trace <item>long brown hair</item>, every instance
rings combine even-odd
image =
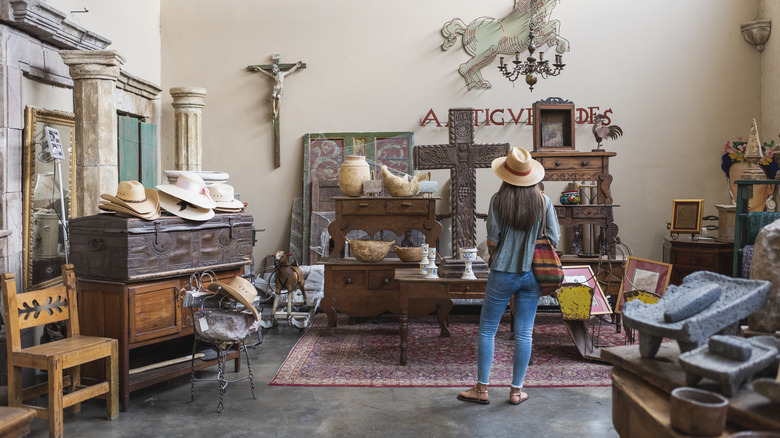
[[[516,186],[503,182],[498,191],[495,201],[495,209],[499,217],[504,222],[509,224],[515,229],[528,231],[540,218],[542,213],[540,209],[542,196],[540,191],[537,185],[525,187],[520,186]]]

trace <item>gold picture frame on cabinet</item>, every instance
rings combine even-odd
[[[703,199],[678,199],[673,201],[673,208],[672,219],[670,229],[671,233],[687,233],[698,234],[702,232],[703,210]]]

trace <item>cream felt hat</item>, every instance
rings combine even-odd
[[[233,298],[250,310],[257,320],[261,319],[259,313],[252,303],[257,295],[257,291],[252,283],[245,279],[239,276],[236,276],[228,283],[215,282],[208,284],[207,289],[217,293],[224,291]]]
[[[509,184],[516,186],[532,186],[542,181],[545,175],[545,170],[541,163],[533,159],[528,151],[519,147],[514,147],[506,157],[501,157],[493,160],[491,166],[495,174],[501,179]]]
[[[141,214],[149,214],[159,209],[158,195],[155,189],[145,189],[140,182],[132,180],[130,181],[123,181],[118,184],[116,196],[102,193],[100,197],[122,207]]]
[[[159,199],[161,207],[167,212],[185,219],[197,221],[206,221],[214,217],[214,211],[209,208],[203,208],[199,207],[179,198],[170,195],[164,192],[159,192]]]
[[[192,172],[182,172],[177,179],[176,184],[170,184],[158,185],[157,189],[162,192],[185,201],[188,203],[201,208],[211,209],[217,206],[213,199],[212,199],[204,181],[200,176]]]
[[[234,199],[234,189],[231,185],[220,183],[208,187],[211,196],[216,204],[215,208],[219,210],[223,209],[227,209],[231,211],[242,209],[244,206],[242,202]]]
[[[106,211],[113,211],[124,215],[136,217],[148,220],[154,220],[160,217],[160,211],[159,207],[153,211],[149,213],[142,214],[126,208],[120,205],[111,202],[103,201],[100,202],[99,209]]]

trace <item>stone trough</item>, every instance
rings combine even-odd
[[[727,396],[733,395],[741,384],[757,373],[777,362],[778,358],[777,342],[773,336],[764,336],[747,339],[735,336],[714,336],[709,339],[708,345],[704,345],[693,350],[680,355],[679,362],[685,373],[687,386],[694,386],[703,378],[707,378],[719,384],[723,394]]]
[[[625,325],[639,332],[640,353],[643,358],[653,358],[657,352],[663,338],[676,339],[682,352],[687,352],[706,343],[709,337],[718,333],[733,335],[737,333],[739,321],[756,311],[766,303],[771,285],[768,281],[753,280],[734,278],[706,271],[700,271],[687,275],[680,286],[669,286],[664,296],[655,304],[648,305],[637,300],[626,302],[623,311],[623,318]],[[685,311],[679,312],[682,307]]]

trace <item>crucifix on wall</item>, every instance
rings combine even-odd
[[[272,92],[272,118],[274,125],[274,164],[275,168],[280,167],[280,108],[283,89],[284,78],[297,70],[306,68],[306,64],[300,61],[294,64],[289,64],[280,63],[281,55],[277,53],[272,54],[273,64],[255,65],[248,66],[247,69],[252,72],[258,72],[274,80],[274,84]]]
[[[414,158],[415,168],[423,170],[440,169],[450,169],[451,176],[452,256],[457,259],[459,248],[476,248],[476,168],[488,168],[494,159],[508,155],[510,146],[508,143],[496,144],[474,144],[474,110],[470,108],[451,108],[449,112],[449,144],[416,146],[414,150]]]

